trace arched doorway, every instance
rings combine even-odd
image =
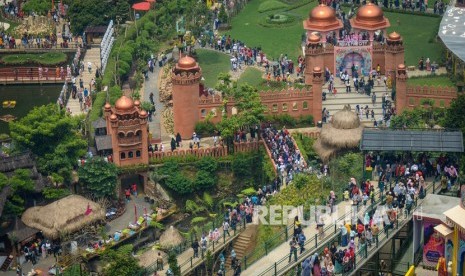
[[[352,74],[352,66],[354,65],[360,76],[361,72],[361,68],[365,68],[365,63],[364,59],[360,53],[353,52],[349,52],[351,53],[346,54],[342,62],[341,66],[342,72],[346,71],[350,74]]]
[[[144,197],[145,195],[145,186],[146,176],[143,174],[127,174],[129,175],[124,175],[120,176],[120,183],[121,183],[119,196],[120,198],[124,198],[126,189],[130,189],[132,195],[132,188],[133,184],[136,184],[136,186],[138,197]]]

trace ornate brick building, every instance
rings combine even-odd
[[[381,8],[374,4],[368,3],[358,9],[356,16],[350,19],[353,34],[340,37],[340,31],[343,27],[343,23],[336,16],[334,9],[323,4],[316,7],[311,11],[308,18],[303,22],[303,26],[307,33],[307,40],[305,52],[306,68],[310,68],[319,67],[323,69],[328,68],[335,76],[342,72],[346,71],[352,74],[352,67],[354,66],[360,76],[367,76],[371,70],[380,65],[382,74],[391,74],[394,79],[395,75],[395,70],[398,64],[404,63],[404,50],[401,36],[395,32],[387,35],[386,30],[390,25],[389,20],[385,17]],[[305,75],[305,80],[306,84],[311,85],[313,75],[312,71],[306,70]]]
[[[117,100],[113,108],[108,102],[104,108],[104,114],[106,122],[108,135],[111,137],[111,143],[113,154],[113,162],[119,166],[123,166],[143,163],[147,164],[149,163],[148,152],[148,145],[147,112],[141,109],[139,100],[134,101],[126,96],[123,96]]]

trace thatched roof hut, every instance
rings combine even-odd
[[[182,243],[184,239],[177,229],[172,226],[169,227],[160,237],[159,241],[161,246],[164,248],[171,248],[176,246]]]
[[[22,216],[22,221],[28,226],[41,230],[45,236],[51,239],[57,239],[60,235],[60,233],[71,233],[80,229],[84,226],[105,219],[105,210],[98,204],[79,195],[71,195],[69,196],[54,202],[45,206],[33,207],[26,210]]]
[[[324,162],[328,161],[336,152],[345,149],[358,148],[362,135],[363,127],[357,114],[351,110],[350,105],[346,105],[343,109],[334,114],[330,123],[323,125],[319,138],[314,144],[314,148],[317,153]]]

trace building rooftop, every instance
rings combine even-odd
[[[446,216],[444,212],[460,204],[460,199],[458,198],[448,196],[432,194],[428,194],[421,205],[421,207],[416,210],[413,215],[418,219],[423,218],[431,218],[440,220],[446,224]]]

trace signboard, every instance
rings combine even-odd
[[[350,40],[348,41],[338,41],[338,42],[337,46],[340,47],[360,46],[369,46],[370,43],[369,40]]]
[[[423,227],[424,234],[423,259],[425,266],[430,267],[436,267],[438,261],[440,257],[444,257],[445,247],[445,243],[444,238],[439,235],[434,229],[440,222],[424,220]]]

